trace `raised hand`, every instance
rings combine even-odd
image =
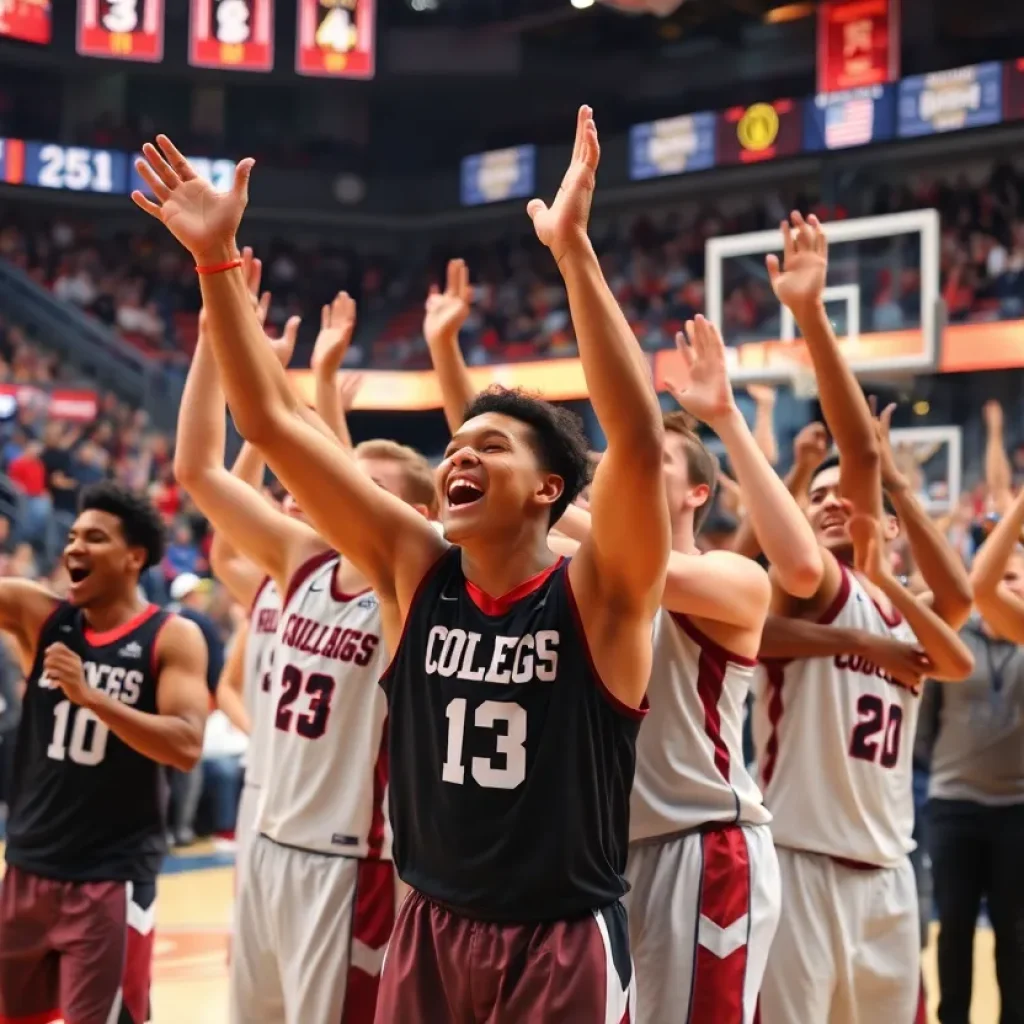
[[[774,406],[776,399],[776,391],[773,386],[765,384],[748,384],[744,386],[749,397],[759,405],[763,405]]]
[[[301,317],[293,316],[287,320],[280,336],[275,338],[268,335],[268,341],[272,350],[282,367],[288,369],[296,344],[298,331],[301,324]]]
[[[342,291],[337,294],[332,303],[322,306],[321,327],[314,345],[311,361],[311,366],[315,372],[331,376],[338,371],[350,346],[356,323],[356,304],[347,292]]]
[[[448,262],[445,291],[441,292],[436,286],[431,286],[425,306],[425,316],[423,326],[424,336],[429,346],[439,340],[456,336],[468,317],[472,299],[472,288],[470,284],[468,267],[463,259],[453,259]]]
[[[192,254],[198,264],[207,266],[232,258],[235,253],[235,239],[242,215],[248,201],[248,183],[254,161],[247,157],[236,166],[232,189],[226,193],[219,193],[199,176],[167,136],[157,135],[157,146],[147,142],[143,147],[143,157],[136,161],[136,169],[153,192],[155,202],[136,189],[130,196],[136,205],[161,222]]]
[[[527,210],[540,241],[552,251],[557,263],[573,248],[589,246],[587,230],[592,200],[596,182],[596,173],[600,157],[600,147],[592,109],[584,105],[579,108],[572,158],[552,205],[548,207],[542,200],[535,198],[528,203]]]
[[[348,373],[340,375],[337,384],[339,400],[342,410],[346,412],[350,411],[354,406],[356,398],[363,385],[365,378],[363,373],[357,372],[355,373]]]
[[[682,331],[676,335],[676,346],[682,358],[684,374],[681,382],[666,381],[666,388],[684,410],[713,428],[715,423],[737,410],[728,374],[724,342],[716,326],[700,314],[686,324],[686,335]]]
[[[784,220],[780,224],[783,246],[783,261],[780,269],[780,259],[774,254],[766,255],[766,265],[772,286],[779,300],[795,313],[820,301],[825,287],[827,267],[827,240],[818,218],[812,214],[805,220],[798,211],[792,211],[790,223]]]
[[[879,443],[881,478],[883,488],[891,490],[907,483],[906,479],[900,470],[895,457],[890,438],[891,419],[896,408],[896,403],[890,403],[881,413],[876,415],[877,402],[874,396],[870,396],[869,403],[874,419],[876,433]]]
[[[922,648],[918,646],[901,642],[891,638],[865,633],[861,643],[860,653],[867,659],[885,670],[905,686],[916,692],[933,669],[932,663]]]
[[[825,426],[819,422],[812,422],[801,429],[794,440],[794,461],[799,465],[806,468],[816,468],[828,455],[828,435]]]

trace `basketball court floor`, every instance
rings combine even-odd
[[[159,884],[153,996],[154,1024],[226,1024],[228,1019],[227,978],[228,937],[233,893],[233,857],[202,843],[185,855],[169,857]],[[994,976],[992,934],[987,928],[979,929],[976,940],[974,997],[972,1009],[972,1024],[994,1024],[998,1019],[998,996]],[[925,959],[925,976],[929,994],[930,1021],[935,1021],[936,990],[933,940]]]

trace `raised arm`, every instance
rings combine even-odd
[[[781,225],[784,259],[781,270],[777,256],[770,254],[766,259],[770,279],[778,298],[790,309],[807,345],[814,369],[824,418],[839,450],[842,494],[852,502],[854,512],[880,518],[882,511],[879,448],[872,415],[862,391],[839,347],[829,322],[823,298],[827,268],[827,239],[815,215],[805,220],[798,211],[791,214],[792,225],[784,221]]]
[[[126,744],[146,757],[186,772],[191,770],[200,759],[209,701],[206,679],[207,658],[205,642],[196,624],[173,616],[160,631],[156,653],[158,668],[157,713],[153,714],[135,709],[87,683],[81,658],[62,643],[56,643],[47,648],[44,658],[46,672],[73,703],[89,710]]]
[[[915,596],[892,575],[885,553],[885,545],[880,521],[861,515],[851,517],[849,529],[854,543],[857,564],[872,583],[879,588],[895,609],[899,611],[913,630],[919,644],[931,662],[930,676],[941,681],[958,682],[966,678],[973,669],[974,660],[970,651],[952,628],[919,598]]]
[[[469,315],[472,297],[468,268],[463,260],[455,259],[448,262],[445,291],[441,292],[436,286],[432,286],[426,302],[423,328],[431,359],[441,390],[445,417],[452,435],[461,427],[466,409],[476,394],[459,345],[459,332]]]
[[[980,614],[1000,635],[1017,644],[1024,644],[1024,601],[1007,586],[1006,579],[1011,557],[1019,550],[1021,533],[1024,528],[1024,490],[1022,490],[980,548],[974,560],[971,573],[975,604]]]
[[[203,181],[165,135],[157,137],[162,152],[149,143],[136,167],[154,192],[155,202],[136,190],[132,201],[163,223],[196,258],[209,328],[209,340],[218,364],[229,405],[240,433],[259,447],[271,467],[312,521],[324,540],[354,562],[385,603],[397,600],[400,622],[425,572],[445,550],[446,544],[425,519],[400,500],[377,487],[352,461],[299,414],[299,402],[289,385],[284,371],[269,349],[247,297],[244,278],[239,268],[235,237],[248,197],[248,181],[253,161],[247,158],[237,166],[232,190],[222,194]]]
[[[807,598],[816,593],[824,572],[822,555],[808,521],[757,443],[736,403],[729,380],[724,343],[717,328],[702,315],[686,324],[690,344],[682,333],[676,339],[686,376],[680,383],[667,383],[668,390],[685,410],[707,424],[722,440],[743,496],[749,519],[763,551],[776,570],[780,583],[787,592],[798,598]]]
[[[755,420],[752,432],[757,443],[770,465],[776,466],[779,456],[777,440],[774,427],[774,413],[776,397],[775,388],[769,385],[759,385],[751,384],[746,387],[747,394],[755,401]]]
[[[245,650],[249,636],[249,626],[244,622],[235,633],[231,643],[230,651],[218,681],[215,694],[217,706],[240,731],[250,735],[252,725],[250,716],[244,702],[244,676]]]
[[[345,292],[340,292],[331,303],[323,306],[320,331],[314,345],[311,364],[315,385],[315,406],[318,414],[343,447],[352,450],[353,444],[346,419],[338,377],[339,370],[350,346],[356,323],[356,308],[354,300]]]
[[[311,529],[277,509],[258,491],[227,471],[224,465],[225,427],[225,410],[218,369],[210,346],[208,325],[201,333],[185,385],[178,421],[175,455],[175,476],[219,534],[230,534],[232,546],[258,568],[259,575],[270,575],[280,588],[286,586],[292,570],[316,547],[322,547],[322,543]]]
[[[966,567],[916,497],[910,481],[899,471],[890,442],[890,426],[895,404],[889,404],[876,421],[881,458],[881,472],[883,486],[891,501],[910,546],[916,564],[931,593],[930,604],[937,615],[954,629],[959,629],[970,615],[973,597]]]
[[[983,415],[986,427],[985,466],[985,476],[989,499],[994,511],[1001,515],[1006,511],[1012,500],[1012,473],[1004,442],[1004,416],[1001,404],[995,400],[990,400],[983,406]]]
[[[578,591],[596,596],[600,602],[650,619],[661,600],[670,546],[669,520],[662,465],[664,427],[648,364],[605,279],[586,232],[600,151],[591,109],[585,106],[579,111],[573,157],[552,207],[535,198],[527,207],[540,240],[550,249],[564,280],[590,400],[607,439],[607,448],[594,476],[590,504],[592,529],[573,562],[571,572],[586,579]]]

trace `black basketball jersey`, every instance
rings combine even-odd
[[[562,561],[495,602],[463,577],[460,548],[451,548],[421,583],[410,609],[399,649],[381,681],[389,700],[390,807],[396,867],[404,882],[465,915],[495,922],[534,922],[577,917],[618,900],[628,889],[624,877],[627,850],[629,799],[634,772],[636,739],[643,712],[623,706],[606,689],[594,670],[568,579],[568,561]]]
[[[28,681],[16,743],[6,856],[9,863],[42,876],[71,881],[154,881],[166,852],[165,827],[166,789],[164,768],[119,740],[93,713],[68,701],[61,689],[44,677],[43,660],[47,646],[60,641],[82,658],[87,683],[139,711],[157,713],[157,679],[155,649],[158,633],[171,614],[151,605],[124,626],[100,634],[88,629],[82,611],[62,601],[44,624]]]

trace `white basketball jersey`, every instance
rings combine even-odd
[[[387,663],[377,597],[370,591],[351,596],[338,592],[335,576],[340,556],[328,551],[307,562],[295,575],[285,599],[274,652],[271,722],[267,752],[268,768],[262,783],[256,830],[279,844],[316,852],[362,858],[391,858],[391,835],[386,815],[387,763],[386,736],[386,699],[378,681]]]
[[[729,822],[762,825],[772,820],[744,763],[742,741],[745,704],[756,662],[730,653],[700,631],[688,617],[661,609],[654,622],[652,675],[647,689],[651,710],[638,735],[636,771],[631,799],[630,841],[639,840],[697,829],[710,823]]]
[[[250,717],[251,731],[246,757],[246,784],[261,786],[266,763],[266,744],[268,739],[271,702],[270,695],[270,677],[273,650],[277,633],[280,613],[280,596],[273,581],[268,576],[260,586],[251,606],[243,667],[243,700]]]
[[[753,726],[761,786],[773,818],[772,829],[777,845],[882,867],[897,866],[913,848],[912,754],[920,697],[860,655],[845,655],[771,663],[758,669]],[[910,643],[917,642],[912,630],[902,618],[888,619],[855,575],[843,567],[841,587],[834,602],[820,621]]]

